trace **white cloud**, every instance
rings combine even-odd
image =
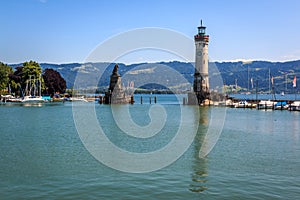
[[[152,68],[143,69],[135,70],[128,72],[128,74],[137,75],[137,74],[146,73],[154,73],[154,71],[156,67],[152,67]]]
[[[242,63],[246,64],[250,63],[256,60],[262,60],[260,59],[245,59],[241,58],[239,59],[225,60],[220,61],[218,60],[212,61],[215,62],[244,62]]]

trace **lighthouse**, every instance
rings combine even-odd
[[[201,23],[198,28],[198,32],[194,37],[196,51],[195,52],[195,70],[194,74],[193,91],[197,99],[197,101],[193,100],[191,100],[190,104],[201,104],[204,100],[209,98],[209,85],[208,64],[208,51],[209,35],[206,35],[206,27],[202,25],[202,21],[201,19]]]

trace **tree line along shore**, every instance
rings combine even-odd
[[[18,66],[14,69],[8,65],[0,62],[0,95],[12,94],[13,96],[20,97],[24,96],[27,88],[31,88],[33,86],[38,82],[40,86],[41,95],[49,96],[53,97],[56,94],[61,94],[65,93],[67,88],[65,79],[61,75],[60,73],[53,69],[47,68],[42,71],[40,64],[32,60],[23,63],[21,66]]]

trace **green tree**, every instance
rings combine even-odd
[[[22,74],[23,72],[22,77],[22,79],[26,81],[31,78],[39,79],[41,77],[42,73],[42,69],[38,63],[34,61],[32,61],[32,60],[28,62],[24,62],[23,65]]]
[[[7,88],[8,88],[9,82],[9,75],[14,72],[13,71],[11,67],[6,64],[5,64],[1,62],[0,63],[0,93]]]
[[[23,72],[22,71],[23,67],[21,66],[17,66],[19,67],[16,67],[14,72],[9,75],[10,82],[11,88],[12,94],[13,92],[16,96],[20,96],[22,95],[21,92],[23,86],[22,85],[22,76]]]
[[[31,81],[31,85],[28,85],[28,88],[37,87],[40,83],[39,81],[41,81],[41,88],[42,86],[41,90],[44,90],[44,81],[42,75],[42,69],[38,63],[34,61],[30,60],[29,62],[24,62],[23,65],[22,72],[22,76],[23,84],[22,82],[23,87],[22,87],[24,92],[25,93],[29,92],[24,90],[25,89],[26,89],[26,85],[30,79]],[[36,95],[35,93],[34,95]],[[25,88],[24,87],[25,85]]]
[[[30,62],[25,62],[24,61],[23,66],[16,67],[16,70],[9,76],[12,89],[13,92],[21,96],[25,94],[25,89],[28,88],[39,85],[39,81],[41,81],[42,85],[42,89],[43,91],[44,82],[42,76],[42,69],[38,63],[34,61],[28,61]],[[28,85],[30,78],[31,80],[31,85]]]

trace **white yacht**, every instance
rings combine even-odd
[[[21,102],[24,103],[40,103],[45,102],[41,95],[41,81],[42,80],[33,78],[35,79],[30,78],[32,77],[31,75],[27,81],[25,92],[25,96],[22,98]]]
[[[300,101],[296,101],[292,103],[289,108],[290,111],[300,111]]]
[[[265,101],[267,100],[261,100],[257,105],[257,109],[273,109],[275,104],[278,102],[274,102],[269,100]]]
[[[83,97],[85,96],[81,96],[79,97],[70,97],[70,101],[75,102],[89,102]]]
[[[46,101],[41,97],[43,96],[24,96],[22,100],[21,101],[21,102],[26,103],[41,103]]]

